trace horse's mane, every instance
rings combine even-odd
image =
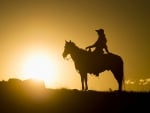
[[[83,53],[88,53],[88,51],[86,51],[86,50],[82,48],[77,46],[74,42],[70,42],[73,48],[74,48],[79,51]]]

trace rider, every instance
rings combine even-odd
[[[91,50],[91,48],[95,47],[95,48],[94,52],[98,54],[103,54],[104,53],[103,49],[105,49],[106,52],[109,53],[106,43],[107,43],[107,41],[104,31],[104,29],[99,29],[95,31],[98,33],[98,39],[94,44],[87,47],[85,48]]]

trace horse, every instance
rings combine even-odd
[[[75,68],[80,75],[81,79],[82,89],[82,91],[84,91],[88,90],[87,77],[88,74],[94,74],[95,76],[99,76],[100,73],[105,71],[107,70],[112,72],[118,84],[118,91],[122,91],[123,80],[124,76],[123,63],[123,59],[118,55],[111,53],[104,53],[100,55],[95,55],[93,51],[88,51],[78,47],[75,43],[70,40],[71,41],[65,41],[65,43],[64,50],[62,55],[64,59],[67,58],[67,57],[69,54],[74,62]]]

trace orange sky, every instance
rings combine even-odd
[[[50,84],[48,84],[48,87],[54,86],[59,87],[75,88],[79,89],[81,88],[80,79],[79,75],[74,68],[73,61],[65,61],[62,57],[62,53],[64,48],[65,40],[71,40],[75,42],[79,47],[84,48],[89,45],[94,43],[97,39],[97,35],[94,29],[104,28],[105,32],[108,42],[107,44],[110,51],[119,55],[124,59],[125,73],[125,79],[128,80],[128,79],[136,81],[142,79],[146,79],[150,78],[149,66],[150,62],[149,44],[150,40],[149,36],[150,22],[149,23],[150,17],[149,15],[150,11],[150,2],[147,0],[142,0],[132,1],[128,0],[124,1],[118,0],[113,1],[111,0],[31,0],[27,2],[26,0],[16,0],[12,1],[7,0],[7,2],[0,1],[0,50],[1,54],[0,59],[0,80],[5,80],[16,77],[22,79],[24,75],[25,71],[22,71],[27,59],[33,54],[37,54],[38,53],[50,56],[51,60],[58,64],[58,70],[55,76],[57,76],[54,81]],[[117,89],[117,84],[112,75],[111,72],[105,72],[100,74],[101,76],[97,78],[93,76],[89,76],[89,89],[98,90],[108,90],[108,88]]]

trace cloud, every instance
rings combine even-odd
[[[125,84],[130,85],[138,84],[139,85],[146,85],[150,84],[150,78],[142,79],[142,78],[138,80],[131,80],[129,79],[125,81]]]
[[[135,81],[130,80],[126,80],[125,83],[125,84],[129,85],[130,83],[131,85],[135,84]]]
[[[131,90],[134,91],[132,90],[141,91],[150,91],[150,78],[144,78],[146,79],[141,78],[136,80],[130,80],[132,79],[125,80],[126,88],[127,90]]]
[[[139,83],[137,84],[142,85],[148,85],[150,82],[150,78],[146,78],[148,79],[139,79]]]

